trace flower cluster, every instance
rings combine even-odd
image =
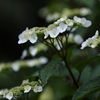
[[[22,84],[19,86],[13,88],[9,90],[8,89],[4,89],[0,90],[0,96],[2,96],[2,97],[7,99],[10,100],[15,97],[17,97],[21,95],[23,93],[27,93],[31,91],[32,89],[34,93],[35,91],[35,93],[43,91],[43,88],[39,82],[34,82],[36,81],[29,82],[28,78],[27,80],[23,80]]]
[[[85,41],[82,43],[81,49],[85,49],[83,48],[88,47],[94,48],[97,47],[100,43],[100,39],[98,29],[95,33],[95,35],[93,37],[89,38]]]
[[[54,11],[52,14],[50,11],[48,8],[49,7],[43,7],[45,8],[41,8],[39,12],[40,17],[42,17],[46,19],[46,23],[47,21],[48,23],[56,20],[64,16],[71,17],[75,15],[79,15],[84,16],[91,14],[91,10],[89,8],[85,8],[85,7],[78,9],[80,8],[68,9],[70,8],[66,8],[62,9],[59,13],[59,11]]]
[[[37,59],[37,58],[29,60],[21,60],[15,61],[11,63],[12,62],[5,63],[1,63],[0,66],[0,71],[7,70],[5,69],[10,69],[10,68],[14,71],[16,72],[20,70],[20,68],[25,67],[29,67],[40,66],[42,64],[46,64],[48,61],[49,60],[45,57],[42,56],[40,57]]]
[[[67,35],[67,32],[71,32],[75,31],[75,30],[78,26],[89,27],[91,25],[91,21],[87,20],[84,18],[80,18],[76,16],[75,15],[73,19],[67,19],[66,15],[65,17],[59,19],[55,22],[53,22],[55,23],[50,25],[46,28],[43,27],[42,29],[41,27],[39,28],[36,27],[35,29],[35,27],[29,30],[28,29],[27,27],[26,30],[22,32],[19,36],[19,40],[18,42],[19,44],[27,42],[28,40],[32,43],[35,43],[37,40],[38,38],[39,40],[43,38],[41,37],[44,37],[44,39],[50,38],[55,39],[57,36],[62,34],[66,32]]]

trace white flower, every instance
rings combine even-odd
[[[73,17],[75,18],[73,18],[75,22],[81,23],[81,18],[80,18],[76,16]]]
[[[39,86],[35,85],[33,90],[35,93],[40,92],[43,90],[42,86]]]
[[[57,30],[61,33],[65,32],[68,27],[68,25],[63,23],[62,21],[57,28]]]
[[[3,95],[3,90],[0,90],[0,95]]]
[[[49,60],[45,57],[41,57],[38,59],[40,64],[46,64],[48,61]]]
[[[98,35],[99,37],[99,32],[98,29],[95,33],[95,35],[91,38],[93,39],[97,39]]]
[[[13,98],[13,92],[9,92],[6,96],[7,99],[10,100]]]
[[[27,50],[25,48],[25,51],[24,49],[20,58],[23,59],[27,56]]]
[[[28,28],[26,28],[26,30],[21,33],[18,37],[19,39],[18,44],[21,44],[27,42],[28,40],[32,43],[35,43],[36,42],[38,38],[35,32],[35,28],[34,27],[32,31],[28,30]]]
[[[26,30],[23,31],[18,37],[19,39],[18,44],[24,43],[28,41],[28,37],[30,36],[29,31],[27,26]]]
[[[81,44],[83,42],[83,38],[79,35],[75,35],[74,38],[74,42],[77,44]]]
[[[38,52],[38,48],[34,48],[33,46],[30,46],[29,49],[30,54],[34,57],[37,53]]]
[[[69,19],[67,19],[66,22],[68,25],[69,26],[73,26],[73,21]]]
[[[31,86],[27,85],[25,86],[24,87],[24,93],[28,93],[31,89]]]
[[[30,39],[28,40],[32,43],[35,43],[36,42],[38,38],[35,32],[35,30],[34,28],[31,32],[31,34],[28,39]]]
[[[45,36],[44,37],[45,40],[48,36],[49,35],[47,29],[44,33]]]
[[[20,64],[17,60],[15,63],[14,61],[11,65],[11,67],[15,72],[19,71],[20,67]]]
[[[88,46],[89,47],[91,47],[91,45],[89,44],[93,43],[93,39],[92,38],[88,38],[85,42],[82,43],[82,45],[81,49],[83,49]]]
[[[84,27],[88,27],[91,26],[92,22],[91,24],[91,21],[87,20],[84,18],[81,19],[81,23]]]
[[[24,84],[29,82],[29,79],[25,79],[27,80],[23,80],[22,83],[23,84]]]
[[[59,35],[59,31],[55,28],[49,31],[48,32],[51,38],[55,38]]]
[[[95,34],[92,38],[88,38],[87,40],[82,43],[82,45],[81,49],[83,49],[88,46],[88,47],[95,48],[98,44],[99,43],[98,36],[99,34],[98,29],[95,33]]]

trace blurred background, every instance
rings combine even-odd
[[[76,30],[75,34],[80,34],[84,39],[84,40],[88,38],[88,37],[92,37],[95,33],[96,30],[99,30],[100,33],[100,0],[0,0],[0,63],[5,62],[5,63],[10,61],[12,62],[19,59],[22,53],[22,51],[32,45],[32,44],[28,42],[20,45],[16,42],[18,42],[18,35],[23,31],[27,28],[26,27],[30,28],[38,26],[41,27],[47,26],[57,20],[57,19],[66,15],[68,18],[72,18],[76,15],[80,17],[84,17],[89,20],[91,20],[92,24],[89,28],[85,28],[81,27]],[[49,79],[52,80],[47,83],[50,85],[46,88],[45,93],[49,93],[51,95],[50,97],[51,99],[50,100],[66,100],[65,97],[66,96],[71,99],[74,92],[75,92],[69,84],[66,85],[66,83],[68,83],[61,79],[57,79],[57,77],[55,81],[55,79]],[[0,73],[0,89],[5,88],[11,88],[11,86],[15,86],[20,85],[23,78],[22,78],[18,84],[16,82],[16,84],[7,77],[8,76],[4,76],[4,73]],[[77,63],[81,58],[83,61],[82,57],[81,52],[76,50],[76,59],[74,56],[73,61],[73,65]],[[85,57],[89,55],[90,52],[90,56],[91,58],[91,53],[94,55],[98,54],[100,50],[100,49],[95,49],[94,51],[89,49],[86,51],[87,55],[83,57]],[[22,71],[25,72],[23,71],[28,72],[24,70],[24,71],[23,70],[19,72],[20,73],[18,77],[20,77],[21,74],[22,76]],[[84,71],[84,73],[88,76],[89,73]],[[7,81],[8,81],[10,80],[10,84],[6,84]],[[99,70],[97,69],[99,71],[98,74],[99,76],[100,69],[99,67]],[[63,83],[62,87],[59,86]],[[64,92],[60,92],[58,91],[63,91],[64,89]],[[45,100],[43,99],[37,99],[40,100]],[[26,75],[30,75],[29,73]],[[14,72],[13,75],[15,75]],[[8,80],[4,80],[5,79],[6,79]],[[67,93],[68,95],[65,94]],[[52,82],[53,80],[53,84]],[[66,89],[67,87],[67,91]],[[56,99],[55,98],[56,95]]]
[[[31,28],[37,26],[46,26],[50,23],[46,23],[45,18],[46,20],[46,14],[51,13],[53,14],[55,12],[60,12],[65,8],[73,9],[77,8],[79,9],[85,7],[91,10],[91,14],[88,14],[84,16],[93,22],[91,28],[87,29],[89,30],[88,33],[94,34],[95,30],[100,29],[99,19],[100,17],[100,1],[98,0],[62,0],[26,0],[0,0],[0,38],[0,61],[7,61],[11,60],[12,61],[18,59],[19,59],[20,56],[23,49],[29,47],[27,46],[31,45],[31,44],[27,42],[27,43],[20,45],[17,44],[18,40],[18,35],[28,27]],[[40,15],[39,13],[42,7],[43,9],[44,7],[48,9],[48,13],[45,14],[42,10],[42,13],[44,14]],[[68,17],[72,17],[76,14],[72,14],[71,16]],[[88,36],[91,34],[87,34]],[[78,15],[77,12],[76,15]],[[81,16],[80,14],[79,16]],[[67,11],[66,12],[67,14]]]

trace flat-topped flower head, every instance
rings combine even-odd
[[[59,31],[55,28],[51,29],[53,30],[48,31],[49,34],[51,38],[55,38],[59,35]]]
[[[68,27],[68,25],[63,23],[62,21],[57,28],[57,30],[61,33],[65,32]]]
[[[31,86],[27,85],[25,86],[24,87],[24,93],[28,93],[31,89]]]
[[[7,99],[10,100],[13,98],[13,92],[9,92],[6,96]]]
[[[74,42],[77,44],[81,44],[83,42],[83,38],[79,35],[78,34],[74,36]]]
[[[88,27],[91,26],[92,22],[91,24],[91,21],[87,20],[84,18],[81,19],[81,23],[84,27]]]
[[[35,85],[33,90],[35,93],[40,92],[43,90],[42,86],[39,86]]]

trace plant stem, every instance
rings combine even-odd
[[[67,62],[65,56],[63,59],[68,70],[73,80],[74,84],[78,90],[79,87],[73,74]]]

